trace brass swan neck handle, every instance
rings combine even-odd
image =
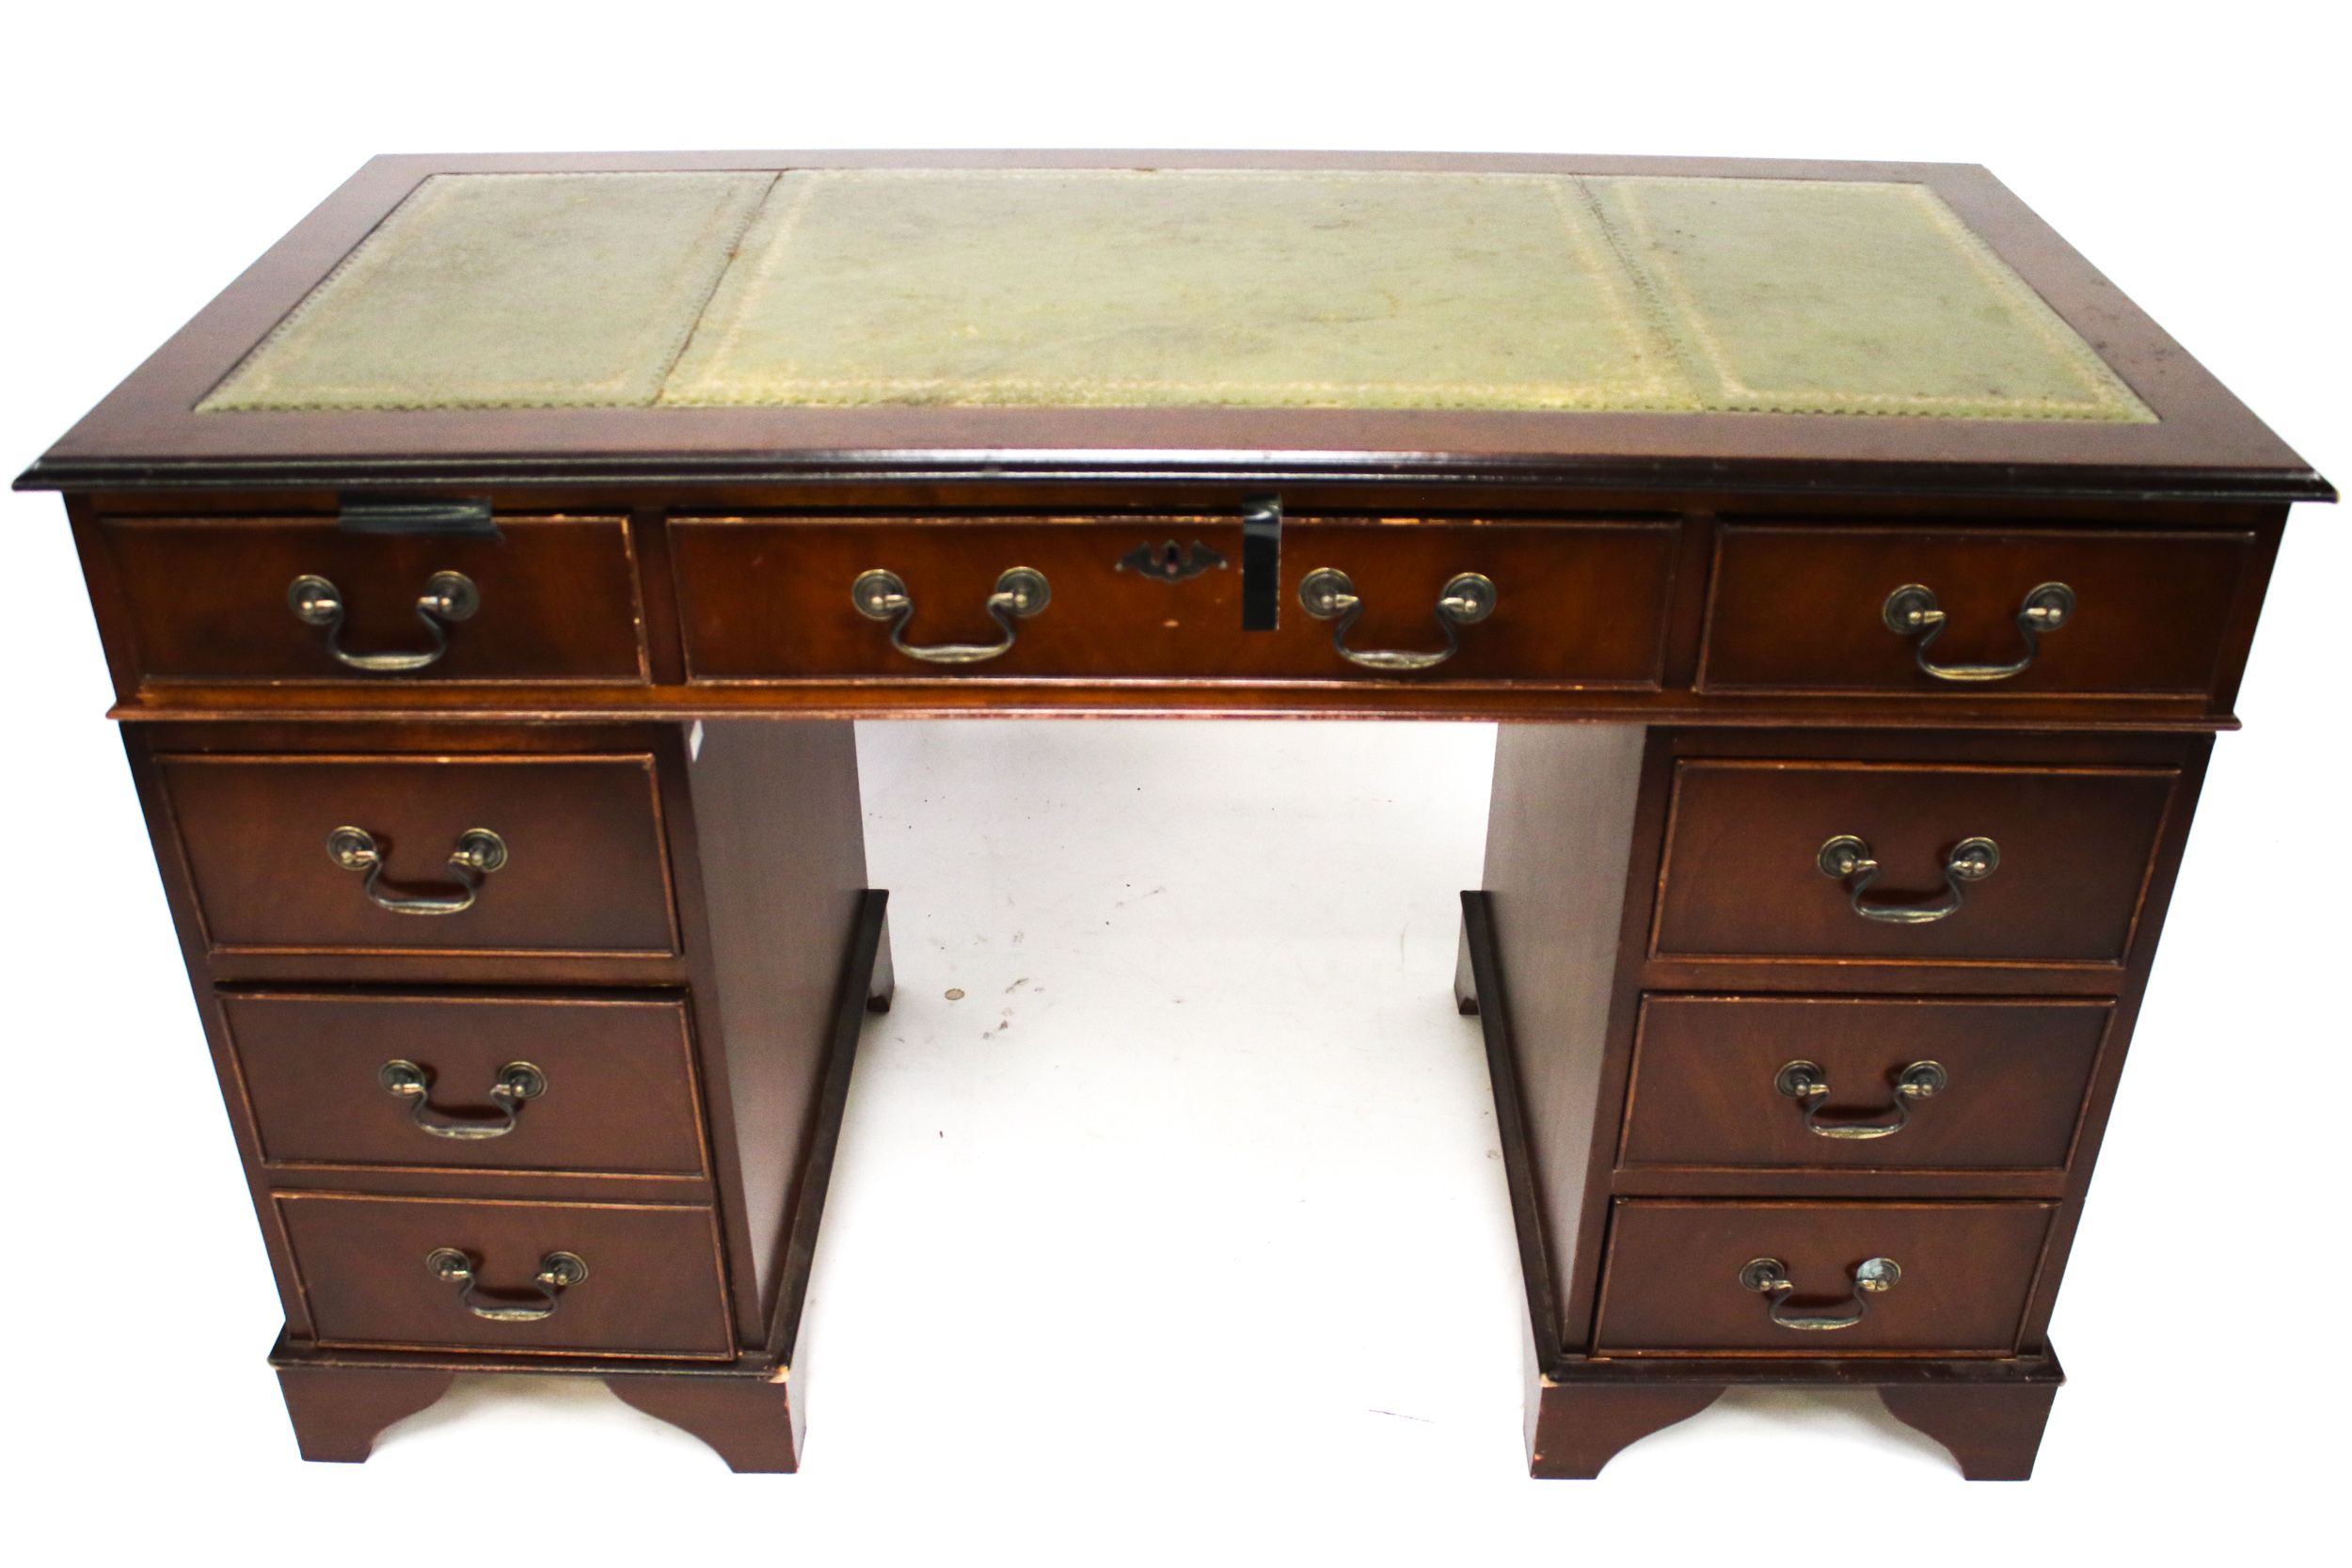
[[[1451,658],[1460,648],[1456,627],[1482,622],[1494,612],[1498,595],[1494,582],[1479,573],[1457,574],[1444,585],[1434,610],[1446,644],[1439,651],[1364,650],[1348,647],[1345,638],[1365,608],[1346,573],[1327,566],[1309,573],[1299,586],[1301,607],[1314,619],[1333,621],[1332,647],[1344,658],[1359,666],[1387,671],[1408,672],[1431,668]]]
[[[2077,603],[2073,589],[2063,582],[2045,582],[2027,592],[2015,620],[2025,651],[2021,658],[2007,664],[1937,664],[1929,657],[1930,648],[1946,628],[1948,621],[1933,592],[1923,584],[1906,584],[1892,591],[1882,609],[1882,618],[1888,629],[1900,636],[1915,637],[1915,657],[1918,667],[1929,675],[1946,682],[1975,683],[1997,681],[2014,677],[2030,668],[2040,655],[2040,636],[2061,629],[2073,616]]]
[[[450,649],[445,626],[469,619],[480,608],[480,593],[472,580],[461,573],[446,571],[434,574],[413,608],[434,642],[429,650],[414,653],[354,654],[340,645],[346,610],[342,592],[325,577],[308,574],[294,578],[287,591],[288,606],[303,624],[325,628],[327,652],[345,667],[371,673],[402,673],[422,669],[439,660]]]
[[[486,829],[471,829],[461,834],[446,863],[461,886],[458,894],[451,895],[391,895],[378,890],[387,859],[373,836],[363,829],[347,825],[332,831],[326,844],[331,862],[342,869],[364,873],[362,891],[372,903],[390,912],[416,915],[447,915],[460,912],[473,906],[485,878],[507,863],[508,849],[498,834]]]
[[[1768,1315],[1778,1326],[1800,1331],[1834,1331],[1855,1327],[1867,1317],[1869,1297],[1891,1291],[1901,1279],[1901,1270],[1892,1258],[1873,1257],[1855,1266],[1851,1276],[1851,1311],[1837,1314],[1790,1313],[1787,1308],[1794,1289],[1784,1262],[1772,1257],[1752,1259],[1739,1272],[1739,1283],[1745,1289],[1769,1297]]]
[[[1907,1128],[1915,1105],[1942,1092],[1948,1085],[1948,1073],[1941,1064],[1931,1060],[1914,1061],[1896,1076],[1893,1121],[1822,1121],[1821,1117],[1830,1103],[1830,1089],[1825,1069],[1810,1060],[1794,1060],[1784,1065],[1773,1079],[1777,1093],[1799,1101],[1804,1107],[1804,1126],[1813,1135],[1836,1140],[1873,1140],[1892,1136]]]
[[[889,641],[900,653],[927,662],[945,664],[969,664],[995,658],[1013,648],[1016,638],[1015,618],[1031,618],[1046,609],[1051,599],[1050,584],[1042,572],[1020,565],[1002,572],[984,606],[1004,635],[996,643],[914,645],[905,642],[903,634],[915,610],[914,603],[903,580],[894,573],[880,569],[868,570],[853,580],[851,600],[858,612],[871,620],[890,622]]]
[[[476,1318],[503,1323],[539,1322],[556,1315],[564,1291],[581,1283],[588,1275],[588,1265],[576,1254],[558,1250],[544,1255],[532,1284],[542,1300],[536,1304],[520,1304],[480,1295],[476,1261],[469,1254],[456,1248],[439,1247],[427,1254],[425,1267],[440,1280],[454,1287],[460,1301]]]
[[[1946,894],[1940,901],[1928,905],[1867,902],[1865,895],[1883,870],[1865,839],[1845,833],[1825,842],[1817,854],[1817,865],[1823,876],[1846,883],[1852,911],[1863,918],[1883,924],[1921,925],[1941,921],[1960,911],[1964,902],[1963,884],[1982,880],[1998,868],[2001,857],[1997,843],[1981,835],[1960,840],[1947,854],[1944,868]]]
[[[488,1094],[501,1119],[455,1115],[430,1105],[429,1093],[435,1077],[431,1069],[405,1058],[386,1062],[377,1073],[379,1085],[391,1096],[406,1103],[412,1122],[428,1134],[457,1141],[478,1141],[504,1136],[517,1128],[523,1103],[545,1094],[548,1084],[544,1070],[528,1062],[510,1062],[501,1068]]]

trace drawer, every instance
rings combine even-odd
[[[314,1332],[323,1344],[723,1357],[733,1354],[714,1211],[701,1207],[495,1202],[278,1193],[273,1197],[285,1224]],[[534,1285],[551,1253],[569,1253],[585,1266],[584,1278],[548,1292]],[[445,1249],[465,1255],[472,1281],[448,1278],[426,1260]],[[481,1315],[518,1308],[533,1317],[501,1320]]]
[[[2056,1205],[2042,1203],[1863,1203],[1625,1200],[1614,1205],[1596,1332],[1597,1354],[1720,1351],[1818,1356],[1868,1354],[2008,1354],[2013,1351]],[[1892,1287],[1874,1293],[1856,1290],[1856,1272],[1873,1259],[1891,1259],[1900,1273]],[[1776,1261],[1787,1290],[1761,1293],[1742,1275],[1758,1260]],[[1800,1328],[1774,1319],[1833,1321],[1852,1317],[1860,1307],[1863,1317],[1841,1327]]]
[[[207,941],[215,951],[675,954],[678,946],[651,756],[252,756],[176,754],[157,758],[185,853]],[[452,863],[475,830],[488,830],[503,847],[504,862],[490,871],[465,870]],[[339,863],[328,843],[345,826],[359,829],[373,843],[376,865]]]
[[[110,517],[98,526],[125,602],[139,670],[150,680],[231,683],[358,680],[644,682],[646,678],[634,564],[625,520],[617,517],[500,518],[498,538],[346,533],[331,519],[197,520]],[[471,583],[477,604],[460,619],[421,616],[419,603],[439,573],[458,573]],[[289,602],[292,585],[303,577],[325,579],[342,610],[340,626],[305,622]],[[409,669],[368,669],[350,662],[401,657],[431,659]]]
[[[1677,766],[1653,942],[1654,956],[1867,958],[1904,961],[2120,962],[2126,954],[2179,771],[2169,768],[2080,767],[1975,767],[1820,762],[1684,760]],[[1837,878],[1822,869],[1827,846],[1852,839],[1880,869]],[[1968,840],[1991,840],[1998,862],[1978,880],[1953,864]]]
[[[1936,1169],[2063,1168],[2070,1160],[2076,1128],[2114,1005],[2102,1001],[2056,1001],[1651,996],[1643,1003],[1619,1163],[1621,1166],[1855,1167]],[[1826,1086],[1826,1094],[1783,1093],[1784,1072],[1794,1062],[1817,1070],[1788,1074]],[[1907,1071],[1925,1095],[1899,1090]]]
[[[676,518],[670,526],[691,678],[709,683],[873,676],[946,677],[1524,680],[1577,687],[1649,689],[1658,684],[1677,524],[1636,522],[1526,525],[1286,521],[1282,534],[1279,630],[1241,630],[1242,529],[1232,518],[815,520]],[[892,646],[893,624],[869,618],[852,603],[851,587],[868,570],[894,573],[914,607],[899,635],[913,648],[996,646],[1008,637],[986,608],[1001,573],[1020,565],[1043,574],[1051,594],[1041,612],[1010,620],[1012,645],[984,660],[935,663]],[[1346,574],[1363,609],[1345,635],[1350,649],[1442,654],[1454,629],[1459,651],[1424,671],[1384,670],[1352,662],[1333,648],[1334,622],[1310,617],[1297,595],[1307,574],[1327,566]],[[1437,607],[1452,578],[1480,573],[1496,587],[1491,615],[1454,628],[1440,623]],[[1174,545],[1180,567],[1219,560],[1181,581],[1121,564],[1138,550],[1162,562]]]
[[[335,995],[240,991],[219,997],[265,1162],[284,1164],[561,1171],[702,1177],[707,1170],[686,1006],[682,999],[470,997],[455,995]]]
[[[2255,534],[1963,529],[1871,529],[1726,526],[1721,532],[1700,686],[1711,691],[1857,691],[1978,697],[2009,692],[2059,695],[2176,696],[2207,693],[2231,673],[2220,669],[2233,610],[2249,573],[2262,569]],[[2048,582],[2069,588],[2074,607],[2062,626],[2042,635],[2027,668],[1992,680],[1940,677],[1920,667],[1919,633],[1893,630],[1885,616],[1889,594],[1911,584],[1927,588],[1946,620],[1924,653],[1934,666],[2005,670],[2028,656],[2018,620],[2028,594]]]

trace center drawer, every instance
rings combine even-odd
[[[703,1207],[451,1200],[282,1192],[276,1195],[318,1341],[327,1344],[723,1357],[733,1353],[714,1211]],[[543,1289],[535,1282],[558,1253],[579,1261],[581,1278]],[[453,1253],[471,1277],[452,1277],[446,1259]]]
[[[1891,1203],[1706,1201],[1619,1199],[1613,1209],[1596,1334],[1597,1354],[1726,1352],[1819,1356],[1871,1353],[1982,1354],[2012,1354],[2056,1205],[2045,1203]],[[1857,1272],[1875,1259],[1891,1260],[1897,1272],[1892,1287],[1876,1292],[1856,1288]],[[1787,1290],[1758,1290],[1751,1265],[1775,1264]]]
[[[669,525],[690,677],[703,683],[857,676],[948,677],[1524,680],[1584,688],[1645,689],[1659,684],[1677,524],[1632,520],[1518,524],[1400,520],[1287,520],[1282,524],[1277,629],[1242,630],[1243,530],[1232,515],[1096,519],[675,517]],[[1352,625],[1308,614],[1300,586],[1318,568],[1343,573],[1362,610]],[[1045,580],[1043,607],[1030,614],[993,617],[988,606],[1003,573],[1025,567]],[[851,589],[872,572],[889,572],[913,608],[898,624],[860,612]],[[1474,573],[1493,585],[1491,614],[1450,626],[1438,612],[1452,582]],[[1337,630],[1351,651],[1430,655],[1458,650],[1418,671],[1353,661],[1333,645]],[[942,647],[991,653],[943,661]]]
[[[167,754],[157,759],[179,830],[208,942],[215,952],[402,952],[673,955],[678,943],[653,759],[649,756],[206,755]]]
[[[533,997],[239,991],[219,998],[265,1163],[702,1177],[707,1172],[686,1006],[682,999],[655,997]]]
[[[2120,963],[2128,952],[2180,770],[2169,768],[1953,766],[1837,762],[1689,759],[1677,764],[1652,945],[1656,958],[1785,958]]]

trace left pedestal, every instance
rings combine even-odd
[[[846,722],[748,721],[699,726],[691,742],[676,724],[129,724],[125,738],[281,1293],[287,1329],[272,1357],[306,1459],[360,1462],[384,1428],[437,1401],[461,1370],[597,1377],[628,1402],[704,1438],[739,1471],[795,1468],[802,1423],[788,1383],[807,1277],[862,1018],[890,998],[885,894],[866,889],[852,732]]]

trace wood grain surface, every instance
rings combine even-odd
[[[342,531],[332,517],[206,518],[110,517],[99,525],[122,591],[141,673],[149,680],[212,683],[346,680],[385,684],[485,681],[632,682],[645,679],[635,569],[625,520],[501,515],[499,539],[358,533]],[[346,611],[339,646],[350,654],[427,653],[434,644],[415,608],[430,578],[447,570],[472,579],[482,601],[473,616],[446,626],[447,653],[413,673],[373,673],[342,666],[328,650],[326,630],[301,623],[288,607],[288,586],[300,575],[323,576],[338,588]]]
[[[679,947],[650,757],[230,757],[178,755],[161,761],[212,945],[225,950],[617,953],[674,954]],[[371,833],[386,862],[379,891],[389,897],[449,897],[460,891],[446,863],[461,834],[485,827],[505,840],[508,863],[486,875],[473,907],[448,915],[411,915],[381,909],[365,895],[362,874],[339,867],[324,847],[330,833],[346,824]]]
[[[1953,702],[1985,694],[2203,694],[2221,678],[2220,655],[2236,600],[2257,562],[2252,533],[1726,526],[1721,531],[1701,688],[1720,691],[1894,691]],[[2054,580],[2073,589],[2077,607],[2066,625],[2042,636],[2028,669],[1997,683],[1947,682],[1919,668],[1915,638],[1890,631],[1881,616],[1893,590],[1915,583],[1931,588],[1948,621],[1927,651],[1932,664],[2007,665],[2027,656],[2015,622],[2027,593]]]
[[[2044,1203],[1833,1203],[1621,1199],[1614,1206],[1596,1332],[1597,1350],[1604,1354],[1727,1351],[1812,1355],[1878,1354],[2012,1354],[2055,1206]],[[1851,1327],[1827,1331],[1797,1331],[1772,1322],[1768,1298],[1742,1286],[1740,1272],[1752,1259],[1777,1258],[1793,1284],[1786,1315],[1849,1315],[1855,1266],[1878,1255],[1892,1258],[1902,1270],[1899,1284],[1868,1299],[1867,1316]]]
[[[2127,950],[2177,774],[2162,769],[1943,768],[1912,766],[1687,761],[1678,766],[1652,951],[1662,957],[1828,957],[1920,961],[1962,959],[2120,962]],[[1862,838],[1883,870],[1862,895],[1866,907],[1939,907],[1948,901],[1944,865],[1954,846],[1970,837],[1990,837],[2000,847],[2000,865],[1982,880],[1963,884],[1965,901],[1956,912],[1929,924],[1884,924],[1854,912],[1848,883],[1822,874],[1817,860],[1823,843],[1844,834]]]
[[[1459,628],[1460,650],[1438,666],[1403,677],[1416,683],[1499,680],[1597,689],[1650,689],[1659,679],[1677,528],[1671,522],[1439,523],[1284,518],[1279,628],[1254,635],[1240,630],[1241,531],[1237,517],[1211,515],[1117,519],[789,520],[675,518],[671,526],[689,670],[697,683],[849,676],[976,680],[1031,677],[1191,677],[1237,681],[1399,679],[1352,663],[1332,647],[1333,625],[1309,617],[1297,599],[1298,583],[1319,566],[1345,571],[1366,609],[1347,636],[1352,648],[1440,653],[1445,645],[1434,608],[1451,578],[1474,571],[1496,583],[1497,606],[1489,619]],[[1042,613],[1014,622],[1015,644],[1000,657],[951,669],[893,649],[887,625],[865,618],[850,604],[850,584],[868,568],[895,572],[917,608],[902,636],[912,645],[997,643],[1004,634],[984,609],[1000,572],[1022,564],[1044,573],[1054,593]],[[1131,551],[1174,544],[1183,552],[1200,543],[1228,564],[1175,583],[1119,567]]]
[[[685,1001],[673,995],[302,994],[263,990],[230,992],[220,999],[268,1164],[597,1172],[705,1178],[708,1169]],[[384,1089],[377,1073],[390,1060],[410,1060],[431,1074],[429,1119],[499,1126],[504,1118],[488,1092],[508,1062],[529,1062],[545,1073],[546,1092],[520,1103],[510,1132],[469,1140],[437,1136],[416,1125],[409,1103]]]
[[[538,1352],[598,1352],[725,1358],[734,1354],[715,1215],[703,1207],[416,1199],[319,1193],[286,1193],[276,1196],[321,1343]],[[573,1252],[589,1266],[586,1279],[564,1291],[554,1314],[533,1322],[497,1322],[478,1317],[424,1261],[437,1248],[454,1248],[471,1256],[481,1298],[494,1305],[543,1306],[532,1280],[549,1251]]]
[[[1748,997],[1646,997],[1643,1004],[1619,1162],[1625,1171],[1645,1166],[1901,1169],[2063,1168],[2067,1164],[2093,1069],[2112,1016],[2112,1004],[2093,999],[2043,1001]],[[1915,1061],[1935,1060],[1950,1074],[1945,1090],[1914,1103],[1908,1122],[1891,1135],[1868,1139],[1821,1136],[1807,1130],[1804,1104],[1778,1092],[1774,1083],[1783,1065],[1801,1059],[1818,1064],[1831,1091],[1818,1118],[1823,1125],[1886,1125],[1896,1120],[1896,1081]]]

